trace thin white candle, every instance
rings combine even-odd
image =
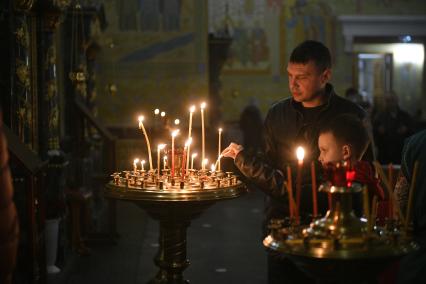
[[[192,105],[189,109],[190,114],[189,119],[188,136],[188,141],[191,141],[188,146],[187,156],[187,160],[186,169],[188,173],[189,161],[190,153],[190,149],[192,142],[192,138],[191,134],[192,130],[192,120],[193,114],[196,108],[195,105]]]
[[[208,160],[206,157],[202,162],[202,169],[205,169],[206,164],[207,166]]]
[[[195,153],[191,155],[191,171],[193,169],[194,159],[195,158],[197,157],[197,153]]]
[[[163,168],[165,171],[167,164],[167,156],[166,154],[163,158]]]
[[[175,167],[174,160],[175,157],[174,152],[174,145],[175,137],[178,135],[179,131],[180,130],[174,130],[171,135],[172,137],[172,149],[171,156],[172,154],[171,171],[171,175],[173,179],[174,175],[174,171]]]
[[[148,151],[149,159],[150,169],[152,172],[153,168],[152,163],[152,158],[150,144],[149,139],[147,133],[143,124],[144,116],[139,116],[138,121],[139,119],[139,129],[143,129],[142,130],[146,140]]]
[[[142,160],[141,163],[141,170],[144,171],[144,165],[146,161],[144,160]]]
[[[186,173],[188,173],[189,167],[190,150],[190,147],[192,143],[192,137],[189,137],[185,145],[187,146],[187,151],[186,155],[187,153],[186,160]]]
[[[221,128],[219,128],[218,131],[218,171],[221,171],[221,160],[220,162],[221,156],[221,134],[223,129]]]
[[[166,145],[164,144],[159,144],[157,148],[157,172],[158,170],[157,176],[159,180],[160,176],[161,166],[160,163],[160,156],[161,150],[163,150]]]
[[[139,161],[139,160],[137,157],[135,160],[134,158],[133,166],[135,174],[137,171],[137,164]]]
[[[201,112],[202,136],[202,161],[204,161],[205,157],[205,135],[204,118],[204,108],[206,107],[206,103],[204,101],[200,106]],[[202,170],[205,170],[205,165],[206,164],[202,163]]]
[[[189,110],[190,112],[189,121],[188,136],[188,140],[191,136],[192,126],[192,117],[195,110],[196,109],[194,105],[192,105]]]

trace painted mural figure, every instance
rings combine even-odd
[[[268,59],[269,55],[269,50],[267,44],[267,36],[265,30],[260,26],[258,22],[257,22],[254,28],[252,29],[251,34],[251,60],[254,65],[255,65],[259,63]]]

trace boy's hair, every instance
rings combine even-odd
[[[353,115],[347,114],[339,115],[332,120],[320,127],[319,131],[319,135],[326,133],[331,133],[339,144],[346,145],[346,144],[351,146],[354,158],[358,160],[362,158],[363,155],[366,150],[369,143],[369,136],[367,131],[362,121],[357,117]]]
[[[310,61],[314,62],[319,72],[326,70],[327,68],[331,68],[331,56],[329,50],[325,45],[320,42],[312,40],[307,40],[298,45],[292,52],[290,56],[290,63],[297,63],[306,64]]]

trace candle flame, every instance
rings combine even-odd
[[[138,118],[139,123],[142,123],[144,120],[144,116],[142,115],[141,114]]]
[[[204,102],[203,101],[200,105],[200,108],[203,109],[206,107],[206,103]]]
[[[302,148],[304,147],[299,146],[296,150],[296,154],[298,161],[303,161],[305,153],[304,149]]]
[[[166,144],[159,144],[158,147],[159,150],[161,150],[165,148]]]
[[[214,172],[215,172],[215,164],[211,164],[211,171]]]
[[[208,159],[206,157],[203,162],[203,165],[206,165],[208,163]]]
[[[173,136],[171,137],[176,137],[179,133],[179,129],[177,129],[173,131],[171,135]]]
[[[192,137],[190,137],[187,141],[186,139],[185,146],[185,147],[189,147],[187,146],[191,145],[192,141]]]
[[[144,160],[142,160],[141,163],[143,165],[147,162]]]
[[[197,153],[194,153],[191,155],[192,157],[193,158],[197,157]]]
[[[167,160],[167,156],[165,155],[163,158],[164,161]]]
[[[175,119],[174,122],[175,125],[179,125],[180,124],[180,120],[179,119]]]
[[[160,117],[164,117],[166,114],[163,110],[160,115],[162,116]]]
[[[192,113],[194,112],[196,108],[195,105],[192,105],[189,110],[190,110],[191,114]]]
[[[139,161],[139,159],[137,158],[135,159],[134,160],[134,164],[138,163]]]
[[[154,114],[157,115],[161,112],[160,111],[157,107],[154,111]]]
[[[219,128],[218,131],[221,132],[224,130],[221,128]]]

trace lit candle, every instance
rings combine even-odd
[[[200,104],[201,113],[201,117],[202,135],[202,157],[201,155],[202,160],[203,162],[205,158],[205,135],[204,118],[204,108],[206,107],[206,103],[204,102]],[[202,164],[202,170],[205,170],[205,166],[204,161]]]
[[[144,160],[142,160],[141,163],[141,170],[144,171],[144,165],[146,161]]]
[[[182,157],[182,180],[184,177],[184,173],[185,175],[188,171],[188,167],[189,151],[189,146],[191,143],[191,139],[188,139],[185,143],[184,149]]]
[[[159,117],[160,111],[157,107],[154,111],[154,129],[157,129],[159,124]]]
[[[190,151],[190,147],[192,143],[192,137],[189,137],[187,141],[187,149],[186,164],[186,171],[187,173],[189,169],[189,165]]]
[[[220,162],[221,156],[221,134],[223,129],[221,128],[219,128],[218,131],[218,170],[220,173],[221,169],[221,160]]]
[[[137,164],[139,161],[139,160],[137,157],[135,160],[134,158],[133,166],[135,174],[137,171]]]
[[[179,119],[175,119],[174,122],[175,125],[179,125],[180,124],[180,120]]]
[[[192,105],[189,109],[190,114],[189,119],[188,136],[188,138],[187,139],[191,141],[191,142],[188,146],[187,157],[187,163],[186,167],[188,171],[189,162],[190,148],[192,143],[192,120],[193,114],[196,108],[195,105]]]
[[[165,117],[166,113],[163,111],[161,111],[160,115],[161,117]]]
[[[191,136],[192,126],[192,117],[195,110],[196,109],[194,105],[192,105],[189,110],[190,112],[189,121],[188,136],[188,140]]]
[[[172,150],[171,154],[172,158],[171,167],[171,175],[173,179],[174,176],[174,172],[175,166],[174,162],[175,158],[174,151],[174,142],[175,138],[178,134],[179,130],[174,130],[171,135],[172,137]]]
[[[215,171],[215,164],[212,163],[211,166],[211,173],[214,173]]]
[[[165,171],[167,164],[167,156],[166,154],[163,158],[163,168]]]
[[[147,133],[146,132],[145,128],[143,124],[144,116],[139,116],[138,121],[139,119],[139,129],[142,129],[143,133],[145,137],[148,150],[149,160],[150,168],[151,172],[153,170],[152,163],[152,158],[151,153],[150,144]]]
[[[197,156],[197,153],[195,153],[191,155],[191,171],[193,168],[194,160]]]
[[[303,147],[301,147],[299,146],[296,151],[296,154],[298,162],[297,172],[296,187],[296,204],[298,211],[300,207],[301,183],[302,171],[304,155],[305,153]]]
[[[317,203],[317,190],[316,177],[315,164],[313,160],[311,163],[311,169],[312,189],[313,207],[313,215],[315,218],[318,214]]]
[[[157,169],[158,171],[157,176],[159,180],[160,176],[160,171],[161,167],[160,162],[160,156],[161,150],[163,150],[166,145],[164,144],[159,144],[157,148]]]
[[[207,166],[208,160],[206,157],[202,162],[202,169],[205,169],[206,164]]]

